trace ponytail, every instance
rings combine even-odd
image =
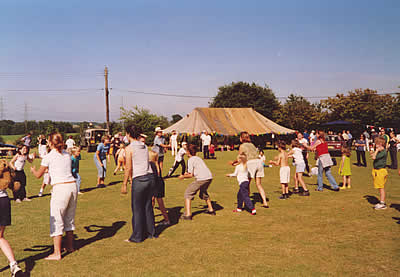
[[[49,141],[60,154],[64,148],[64,143],[62,134],[58,133],[51,133],[49,137]]]

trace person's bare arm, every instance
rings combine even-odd
[[[315,145],[309,146],[305,144],[302,145],[307,149],[311,151],[315,151],[316,147],[322,143],[320,142],[322,141],[318,140],[313,144]]]
[[[281,154],[280,154],[274,159],[276,160],[270,160],[269,163],[275,165],[275,166],[279,166],[281,162],[282,156],[281,158]]]
[[[184,174],[179,176],[178,178],[180,179],[191,178],[195,176],[191,173],[185,172]]]
[[[17,158],[18,154],[16,154],[9,163],[9,165],[13,170],[17,170],[15,168],[15,165],[14,164]]]
[[[126,188],[127,183],[131,176],[132,172],[133,165],[132,164],[132,152],[131,148],[129,148],[125,150],[126,163],[125,164],[125,170],[124,175],[123,184]]]
[[[101,161],[99,156],[100,152],[98,151],[97,150],[95,154],[97,159],[101,166],[105,166],[101,163],[103,162]]]
[[[345,158],[344,154],[342,157],[341,167],[340,165],[339,173],[342,172],[344,164]]]
[[[37,178],[41,178],[48,168],[49,167],[44,166],[40,166],[40,167],[37,171],[34,165],[33,167],[32,165],[31,170],[32,174]]]

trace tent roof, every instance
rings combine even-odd
[[[204,130],[210,133],[216,132],[217,134],[226,135],[236,135],[242,131],[246,131],[250,134],[259,134],[272,133],[281,134],[294,133],[295,131],[279,125],[257,112],[251,108],[195,108],[192,112],[171,126],[164,130],[165,133],[171,133],[174,129],[179,133],[199,134]]]

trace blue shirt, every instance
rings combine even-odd
[[[159,157],[165,156],[164,155],[164,148],[160,145],[165,143],[165,139],[163,137],[155,136],[154,141],[154,145],[152,149],[154,152],[158,153]]]
[[[364,140],[359,139],[355,141],[357,142],[355,143],[360,144],[365,144],[366,146],[366,141]],[[355,150],[361,151],[365,151],[365,146],[357,146],[357,149]]]
[[[102,160],[106,159],[106,156],[109,150],[110,146],[109,144],[107,145],[102,144],[104,143],[100,143],[97,147],[96,151],[100,152],[99,153],[99,157],[101,161]]]
[[[305,132],[304,131],[303,136],[307,141],[309,141],[309,134]]]
[[[81,155],[80,155],[77,157],[71,156],[71,166],[72,174],[76,179],[76,174],[79,173],[79,162],[81,159]]]

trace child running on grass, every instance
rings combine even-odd
[[[26,161],[32,163],[35,157],[34,153],[33,156],[29,155],[29,147],[25,145],[19,147],[17,154],[13,157],[9,164],[12,169],[15,170],[16,178],[15,176],[15,181],[19,181],[21,185],[20,189],[18,191],[14,192],[14,199],[17,203],[21,203],[21,201],[32,201],[27,197],[26,188],[26,175],[24,171],[24,168]]]
[[[81,180],[81,176],[79,174],[79,162],[81,159],[80,151],[80,147],[73,146],[71,150],[71,166],[72,174],[75,179],[77,186],[77,192],[78,194],[82,194],[80,191]]]
[[[380,202],[373,207],[377,210],[382,210],[387,208],[385,201],[385,197],[386,195],[384,187],[387,180],[388,174],[386,167],[387,156],[386,145],[386,140],[382,137],[376,137],[375,140],[376,150],[370,155],[373,160],[373,165],[372,174],[373,178],[374,188],[378,189],[380,194]]]
[[[117,166],[115,169],[113,174],[114,174],[115,176],[118,171],[120,168],[120,172],[121,171],[125,170],[125,165],[126,161],[125,158],[126,154],[125,145],[124,143],[120,143],[119,145],[119,149],[117,151],[115,155],[117,159]]]
[[[8,241],[4,238],[4,234],[6,226],[11,226],[11,207],[10,200],[7,193],[6,189],[0,189],[0,247],[2,251],[7,258],[8,259],[11,272],[11,276],[17,276],[23,273],[21,269],[18,265],[16,260],[12,249]]]
[[[172,168],[171,167],[168,174],[166,177],[168,178],[172,176],[172,175],[179,166],[180,164],[182,168],[182,174],[180,175],[184,175],[186,171],[186,166],[184,158],[185,153],[186,155],[187,148],[187,144],[186,142],[182,142],[182,148],[176,153],[175,158],[174,164]]]
[[[303,154],[303,151],[300,144],[298,140],[292,140],[291,145],[292,143],[292,150],[288,153],[288,157],[290,157],[294,158],[295,168],[296,166],[296,171],[294,177],[295,183],[295,187],[293,191],[293,193],[298,194],[301,196],[309,196],[310,194],[309,190],[308,190],[303,178],[303,174],[305,170],[306,166]],[[300,193],[299,188],[299,182],[303,189],[303,192]]]
[[[247,156],[244,154],[239,154],[237,160],[239,164],[235,166],[235,173],[225,175],[228,177],[237,177],[239,184],[239,190],[237,194],[237,208],[232,212],[242,212],[243,208],[243,203],[250,210],[252,215],[256,215],[256,210],[249,196],[249,172],[247,166]]]
[[[195,194],[200,190],[200,194],[199,195],[200,199],[205,200],[208,207],[207,214],[212,215],[216,215],[214,210],[207,190],[212,181],[212,173],[208,168],[205,163],[200,157],[196,156],[197,150],[197,145],[189,145],[187,152],[189,158],[188,161],[188,172],[183,175],[179,176],[180,179],[189,178],[195,177],[196,180],[191,183],[187,188],[184,194],[185,202],[185,213],[181,217],[182,219],[187,220],[192,220],[191,206],[191,202],[194,198]]]
[[[341,188],[342,190],[347,188],[351,188],[351,160],[350,162],[351,150],[347,147],[342,147],[342,157],[341,162],[338,173],[343,177],[343,185]]]
[[[47,185],[50,185],[51,181],[50,182],[50,177],[48,169],[46,169],[43,175],[43,179],[42,183],[38,196],[40,197],[44,196],[43,195],[44,190]]]
[[[283,141],[279,141],[281,142],[278,142],[278,147],[279,155],[275,157],[275,160],[270,160],[269,163],[276,166],[280,166],[280,181],[282,188],[282,195],[279,199],[283,200],[288,199],[289,199],[289,195],[288,184],[290,180],[290,168],[288,164],[288,154],[286,151],[286,145]]]
[[[160,223],[162,225],[170,225],[170,223],[167,211],[165,207],[163,199],[165,196],[165,184],[163,179],[160,174],[161,174],[161,171],[157,164],[158,160],[158,154],[150,149],[149,154],[149,161],[155,180],[155,185],[153,197],[152,202],[153,208],[155,204],[155,199],[156,199],[159,206],[159,208],[165,220]]]

